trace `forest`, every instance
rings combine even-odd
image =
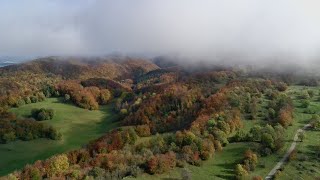
[[[156,61],[126,58],[121,60],[105,59],[88,60],[84,59],[63,60],[52,58],[44,58],[21,64],[0,68],[0,143],[7,144],[17,141],[31,141],[44,138],[54,141],[63,141],[64,137],[50,122],[54,118],[60,117],[55,109],[39,107],[32,109],[27,117],[18,116],[11,111],[32,104],[36,105],[51,98],[57,98],[59,103],[75,106],[89,111],[97,111],[107,105],[112,105],[112,113],[118,116],[113,120],[117,126],[105,132],[102,136],[87,143],[81,148],[53,155],[47,159],[40,159],[6,175],[2,179],[112,179],[160,177],[181,168],[182,170],[177,179],[196,179],[188,169],[206,166],[206,162],[218,160],[225,150],[236,144],[245,146],[237,161],[233,161],[230,173],[224,179],[264,179],[267,173],[258,173],[270,169],[276,164],[277,156],[285,151],[289,142],[286,138],[293,138],[293,133],[298,127],[300,112],[310,116],[310,129],[316,133],[320,130],[320,120],[316,106],[320,99],[317,79],[299,75],[266,73],[262,76],[258,71],[216,66],[204,69],[198,68],[192,70],[174,63],[165,65],[157,59]],[[276,163],[270,165],[260,164],[269,158]],[[280,173],[286,169],[282,169],[275,174],[274,178],[285,177]],[[298,136],[301,142],[308,137],[302,132]],[[319,171],[307,177],[320,178]],[[319,154],[310,156],[319,159]],[[292,154],[292,161],[298,155]],[[314,148],[320,148],[319,143]]]

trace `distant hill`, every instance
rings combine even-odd
[[[6,73],[21,71],[25,72],[29,72],[39,74],[50,74],[60,76],[65,79],[85,79],[95,77],[115,79],[135,78],[150,71],[155,70],[160,68],[150,61],[142,59],[120,58],[122,59],[102,58],[75,58],[47,57],[45,58],[41,58],[31,61],[20,64],[16,64],[7,66],[0,69],[0,73]]]
[[[0,67],[2,67],[12,65],[23,62],[24,61],[31,58],[32,57],[18,56],[0,56]]]

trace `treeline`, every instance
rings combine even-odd
[[[0,109],[0,143],[8,143],[12,141],[19,140],[27,141],[40,138],[46,138],[56,140],[61,139],[61,135],[57,130],[52,127],[38,122],[33,119],[24,119],[18,118],[12,113],[5,111],[7,110]]]
[[[43,90],[46,86],[55,84],[56,82],[60,81],[60,77],[50,75],[33,73],[28,71],[7,71],[2,68],[0,68],[1,73],[0,78],[0,106],[3,107],[5,106],[16,107],[20,106],[24,104],[28,104],[31,102],[35,102],[42,101],[44,96]]]
[[[148,141],[141,143],[136,143],[137,136],[133,128],[113,131],[93,142],[89,144],[87,148],[68,152],[70,153],[55,156],[45,161],[39,161],[32,165],[27,166],[21,171],[10,175],[21,179],[36,178],[61,178],[82,179],[86,178],[103,179],[121,179],[126,176],[138,176],[143,172],[147,172],[152,174],[165,172],[177,166],[182,167],[187,163],[196,165],[200,165],[202,159],[206,159],[212,156],[215,151],[221,150],[221,144],[211,136],[205,139],[198,138],[191,132],[184,131],[175,133],[176,134],[165,136],[157,136]]]
[[[91,110],[96,110],[99,108],[99,104],[106,104],[110,101],[112,97],[112,93],[107,89],[99,89],[99,88],[95,86],[83,87],[79,82],[75,81],[64,81],[58,84],[57,84],[55,88],[60,94],[65,96],[67,101],[69,97],[71,101],[80,107],[83,108]]]

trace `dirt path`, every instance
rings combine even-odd
[[[299,138],[298,139],[298,134],[305,131],[309,126],[310,128],[310,124],[306,124],[302,129],[299,129],[297,130],[292,143],[290,147],[279,162],[276,165],[269,173],[265,178],[265,180],[269,180],[273,179],[273,178],[275,174],[283,165],[288,159],[289,156],[293,151],[295,149]]]

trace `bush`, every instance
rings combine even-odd
[[[2,119],[0,122],[0,127],[4,127],[0,130],[0,143],[8,143],[15,140],[20,139],[18,140],[28,141],[39,138],[47,138],[55,140],[61,139],[61,135],[57,130],[50,126],[47,126],[32,119]]]
[[[31,104],[32,103],[30,97],[25,97],[27,98],[24,98],[25,103],[27,104]]]
[[[300,99],[309,99],[310,97],[309,93],[307,91],[303,91],[300,97],[302,98]]]
[[[43,92],[39,92],[39,94],[38,92],[36,96],[38,97],[38,101],[43,101],[47,98],[46,97]]]
[[[14,132],[11,132],[4,134],[2,140],[3,138],[4,143],[8,143],[15,140],[16,138],[16,136]]]
[[[14,106],[17,107],[19,107],[26,104],[24,100],[25,99],[18,99],[15,104]]]
[[[48,109],[42,108],[40,109],[33,109],[31,113],[31,116],[38,121],[49,120],[51,120],[54,116],[54,110],[52,109]]]
[[[307,92],[311,98],[314,96],[314,91],[312,90],[308,90]]]
[[[30,99],[32,103],[37,103],[38,102],[38,98],[35,96],[31,96]]]
[[[70,95],[69,94],[65,94],[64,97],[64,101],[67,102],[70,100]]]
[[[48,132],[48,133],[47,137],[53,140],[61,140],[62,138],[62,136],[60,132],[59,132],[55,129],[51,127],[49,127]]]
[[[310,105],[310,101],[305,99],[301,101],[301,106],[302,108],[306,108]]]

